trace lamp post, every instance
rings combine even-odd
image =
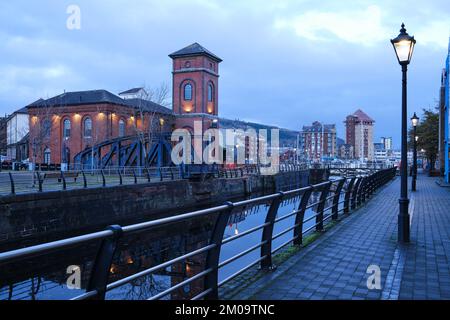
[[[413,165],[412,186],[412,191],[414,192],[416,191],[417,177],[417,143],[418,139],[417,134],[417,126],[419,122],[419,117],[414,112],[413,118],[412,116],[411,120],[413,127],[413,135],[414,139],[413,144]]]
[[[408,140],[407,111],[407,69],[411,59],[416,41],[413,37],[407,34],[404,23],[402,24],[400,34],[394,39],[391,42],[394,48],[398,61],[402,68],[402,127],[401,170],[401,195],[399,201],[398,230],[398,240],[407,244],[410,240],[410,217],[408,211],[409,202],[408,195],[408,160],[407,156],[408,148],[407,144]]]

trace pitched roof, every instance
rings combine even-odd
[[[154,112],[164,114],[174,114],[172,110],[151,101],[140,99],[123,99],[105,90],[93,90],[91,91],[68,92],[46,100],[41,99],[29,105],[28,107],[60,107],[84,105],[93,104],[106,103],[131,107],[138,108],[142,107],[143,110],[149,112]]]
[[[28,114],[28,110],[27,107],[24,107],[14,112],[14,114]]]
[[[141,90],[145,90],[144,89],[143,87],[138,87],[140,88],[135,88],[119,93],[119,95],[134,94],[135,94],[141,91]]]
[[[352,115],[356,117],[361,121],[370,122],[376,122],[364,112],[360,109],[359,109]]]
[[[130,99],[124,100],[125,104],[132,107],[137,108],[141,108],[145,111],[150,112],[154,112],[162,114],[172,115],[175,113],[170,109],[165,107],[151,101],[142,99],[134,98],[136,99]]]
[[[108,103],[122,105],[124,105],[124,100],[117,96],[105,90],[93,90],[89,91],[67,92],[57,96],[51,98],[46,100],[39,100],[29,105],[29,107],[45,107],[56,106],[60,107],[64,106],[83,105],[89,104]]]
[[[222,62],[223,60],[205,48],[199,44],[198,43],[194,43],[184,48],[169,55],[172,59],[185,56],[193,56],[204,55],[208,56],[217,62]]]

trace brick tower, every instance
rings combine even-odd
[[[173,59],[173,110],[177,116],[176,125],[177,128],[186,128],[192,132],[194,128],[194,122],[201,123],[203,132],[212,127],[218,115],[218,94],[219,64],[223,61],[221,59],[197,43],[195,43],[168,56]]]

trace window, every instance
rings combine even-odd
[[[51,152],[49,148],[47,147],[44,151],[44,164],[50,165],[51,163]]]
[[[50,137],[51,131],[51,121],[47,119],[45,120],[44,120],[42,128],[43,134],[43,136],[47,138]]]
[[[208,100],[209,102],[213,102],[213,98],[214,94],[213,86],[214,85],[210,84],[208,86]]]
[[[124,137],[125,135],[125,122],[122,118],[119,122],[119,137]]]
[[[87,138],[91,138],[92,136],[92,121],[89,117],[84,120],[84,137]]]
[[[71,132],[71,123],[69,119],[65,119],[63,123],[63,137],[66,139],[70,138]]]
[[[191,101],[192,99],[192,85],[190,84],[186,84],[184,88],[184,100],[187,101]]]

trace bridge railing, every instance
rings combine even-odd
[[[228,202],[220,206],[123,227],[119,226],[112,226],[103,231],[77,237],[8,252],[0,253],[0,267],[10,264],[48,255],[57,251],[61,252],[80,245],[95,242],[99,244],[97,254],[89,275],[89,281],[85,293],[72,300],[92,299],[104,300],[107,292],[128,284],[140,278],[151,275],[194,257],[206,255],[205,263],[197,274],[171,286],[165,290],[147,298],[151,300],[161,299],[194,282],[203,280],[202,290],[193,296],[193,300],[219,298],[219,288],[256,265],[260,265],[262,270],[270,270],[274,268],[273,257],[280,249],[290,244],[297,246],[302,245],[304,236],[314,231],[322,232],[327,222],[339,219],[340,216],[346,215],[369,200],[377,190],[395,177],[395,168],[378,171],[370,175],[332,180],[315,185],[238,202]],[[175,223],[187,224],[198,218],[204,219],[214,217],[214,226],[210,233],[210,238],[205,245],[134,274],[113,282],[108,281],[112,268],[112,262],[120,240],[130,234],[139,235],[163,227],[169,227]],[[264,222],[236,235],[224,239],[224,234],[232,212],[236,210],[259,204],[267,204],[268,208]],[[220,261],[221,247],[258,231],[262,232],[261,240],[258,244],[250,246],[227,260]],[[222,281],[219,281],[219,271],[226,266],[258,250],[260,254],[258,258]],[[284,200],[291,197],[299,197],[300,201],[296,210],[283,216],[278,216],[280,205]],[[280,222],[295,217],[295,223],[288,228],[275,234],[274,227]],[[274,241],[289,233],[293,236],[274,249]],[[305,213],[309,209],[314,209],[314,215],[306,218]],[[314,200],[313,194],[319,195],[318,200]]]

